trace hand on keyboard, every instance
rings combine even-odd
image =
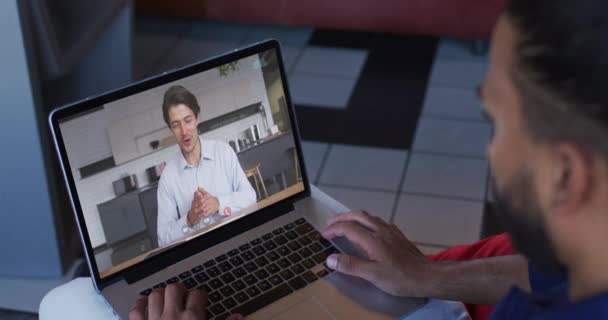
[[[433,269],[433,262],[429,261],[418,249],[414,244],[410,242],[397,226],[385,222],[381,219],[365,212],[359,211],[346,213],[332,218],[328,223],[328,227],[322,233],[323,237],[330,239],[341,236],[346,237],[366,254],[368,258],[364,259],[345,254],[332,254],[327,259],[327,266],[340,272],[362,278],[372,283],[387,293],[399,296],[424,297],[429,290],[433,279],[436,275]]]
[[[164,288],[154,290],[149,296],[140,298],[131,309],[129,313],[129,320],[195,320],[208,319],[207,312],[207,294],[201,290],[194,290],[188,291],[184,285],[180,283],[171,284]],[[241,315],[236,314],[226,318],[230,320],[244,319]]]

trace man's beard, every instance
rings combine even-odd
[[[498,190],[492,180],[495,200],[494,205],[498,221],[508,233],[516,250],[525,256],[537,267],[542,270],[550,273],[565,272],[566,268],[559,260],[556,253],[555,248],[548,235],[544,221],[542,210],[539,204],[539,200],[532,183],[532,174],[528,173],[523,173],[514,178],[510,184],[502,190]]]

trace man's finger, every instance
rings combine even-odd
[[[365,227],[371,230],[376,231],[380,230],[383,226],[383,221],[379,218],[371,215],[365,211],[354,211],[352,212],[348,212],[331,218],[328,222],[328,226],[338,222],[355,221],[361,224]]]
[[[186,300],[186,304],[185,308],[192,311],[196,314],[201,316],[205,314],[205,311],[207,307],[207,293],[201,290],[191,290],[187,295]]]
[[[347,221],[345,222],[338,222],[331,225],[322,232],[322,236],[327,239],[331,239],[342,236],[348,238],[353,243],[357,245],[362,249],[363,249],[368,256],[374,253],[374,248],[377,244],[377,240],[372,236],[372,232],[359,223],[352,221]]]
[[[370,261],[366,260],[353,256],[345,254],[332,254],[327,258],[326,262],[328,267],[339,272],[357,277],[362,278],[369,281],[373,281],[376,277],[374,263]]]
[[[138,299],[135,304],[131,309],[129,312],[128,316],[129,320],[145,320],[145,315],[146,307],[148,303],[148,299],[147,297],[143,297],[139,299]]]
[[[172,314],[183,311],[184,307],[184,301],[186,293],[186,289],[183,284],[179,283],[171,284],[166,287],[165,292],[164,310],[162,311]]]
[[[154,290],[148,297],[148,319],[159,319],[163,313],[164,303],[164,288],[162,289]]]

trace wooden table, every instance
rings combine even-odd
[[[283,199],[290,197],[300,192],[304,191],[304,184],[300,182],[270,196],[256,203],[251,206],[238,211],[232,215],[202,229],[198,230],[192,234],[179,239],[173,242],[170,246],[175,246],[195,238],[205,233],[218,228],[247,215],[257,211]],[[115,273],[141,262],[147,258],[167,249],[167,246],[164,246],[135,257],[110,268],[100,272],[100,276],[102,279]]]

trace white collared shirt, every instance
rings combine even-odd
[[[158,200],[158,209],[157,232],[159,246],[163,246],[217,221],[223,218],[226,212],[232,213],[256,203],[256,193],[245,175],[236,155],[232,148],[224,142],[200,139],[201,145],[201,158],[198,167],[188,164],[180,150],[172,160],[168,161],[162,173],[158,186],[157,196]],[[199,186],[218,199],[219,203],[219,208],[218,212],[206,218],[201,219],[199,223],[190,228],[187,224],[187,216],[192,204],[194,194]]]

